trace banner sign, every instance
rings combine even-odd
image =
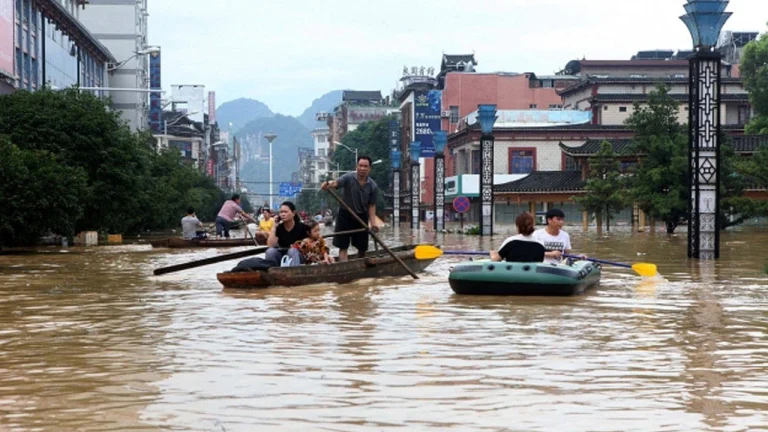
[[[215,91],[208,91],[208,108],[209,124],[213,126],[216,122],[216,105],[215,101],[216,97]]]
[[[163,124],[162,113],[163,109],[161,99],[163,95],[159,92],[153,92],[149,94],[149,126],[151,131],[155,133],[160,133],[164,131]],[[149,74],[150,88],[155,89],[161,89],[161,61],[160,52],[155,52],[150,55],[149,60]]]
[[[415,92],[414,115],[414,124],[415,130],[414,141],[421,141],[421,157],[426,158],[433,158],[435,155],[435,146],[433,140],[433,136],[435,132],[441,130],[441,91],[437,90],[430,90],[428,91],[419,91]]]
[[[389,120],[389,144],[391,150],[400,150],[400,137],[401,139],[400,122],[397,120]]]
[[[294,197],[298,193],[302,192],[302,182],[296,183],[281,182],[279,185],[279,196],[284,197]]]
[[[0,73],[9,77],[15,77],[14,61],[15,55],[14,32],[14,0],[0,0]]]

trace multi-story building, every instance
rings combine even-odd
[[[116,61],[112,53],[91,34],[79,20],[81,9],[87,2],[80,0],[0,0],[0,93],[9,93],[16,89],[35,91],[47,85],[54,89],[72,86],[89,87],[106,87],[108,80],[108,66]]]
[[[149,68],[147,55],[138,54],[148,49],[147,32],[147,0],[116,1],[112,0],[80,0],[87,5],[80,13],[81,20],[94,37],[110,50],[119,62],[111,67],[110,87],[129,90],[112,92],[112,108],[122,113],[122,117],[128,122],[133,130],[140,130],[148,128],[149,95],[146,91],[149,87]],[[144,91],[129,91],[135,89]]]
[[[315,162],[313,172],[312,183],[320,183],[326,176],[329,170],[330,163],[328,159],[329,145],[329,127],[317,127],[312,132],[314,144],[314,160]]]
[[[339,142],[346,133],[353,131],[361,124],[370,121],[378,120],[398,110],[390,105],[390,98],[383,98],[380,91],[358,91],[344,90],[342,96],[342,102],[335,108],[333,113],[327,116],[327,121],[329,129],[330,143],[330,152],[334,150],[333,142]]]

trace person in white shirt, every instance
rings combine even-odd
[[[565,216],[562,210],[554,208],[547,211],[546,216],[547,227],[537,230],[533,233],[533,237],[542,243],[547,250],[544,262],[549,263],[559,263],[564,254],[570,254],[572,247],[569,234],[562,230]],[[586,254],[580,257],[586,258]]]
[[[519,234],[509,237],[505,239],[498,251],[490,251],[491,261],[497,261],[520,262],[542,262],[544,259],[545,249],[543,244],[533,236],[535,221],[533,216],[529,212],[524,212],[516,218],[516,223]]]

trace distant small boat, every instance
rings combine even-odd
[[[218,240],[214,239],[198,240],[199,239],[188,240],[180,238],[169,238],[150,242],[153,248],[206,248],[250,246],[254,246],[254,240],[248,236],[248,238],[228,239],[222,239]],[[267,240],[267,235],[262,232],[255,233],[256,242],[260,245],[265,245]]]

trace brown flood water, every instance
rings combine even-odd
[[[685,260],[685,233],[676,236],[618,233],[604,237],[572,231],[575,248],[592,256],[623,261],[657,263],[664,279],[647,282],[622,269],[605,267],[600,288],[585,295],[568,298],[516,298],[454,296],[447,283],[448,270],[460,257],[444,257],[435,262],[421,279],[366,280],[353,284],[256,291],[222,291],[214,273],[233,267],[233,261],[160,277],[151,276],[152,268],[237,250],[153,250],[145,244],[73,249],[29,256],[0,256],[0,431],[55,430],[99,431],[154,430],[235,431],[271,430],[324,431],[441,430],[740,431],[768,430],[768,280],[763,269],[768,260],[768,231],[743,229],[722,236],[722,258],[712,269]],[[488,249],[492,243],[478,238],[447,235],[439,242],[451,248]],[[383,235],[391,242],[433,241],[433,233],[411,238],[407,229],[396,235],[391,229]]]

